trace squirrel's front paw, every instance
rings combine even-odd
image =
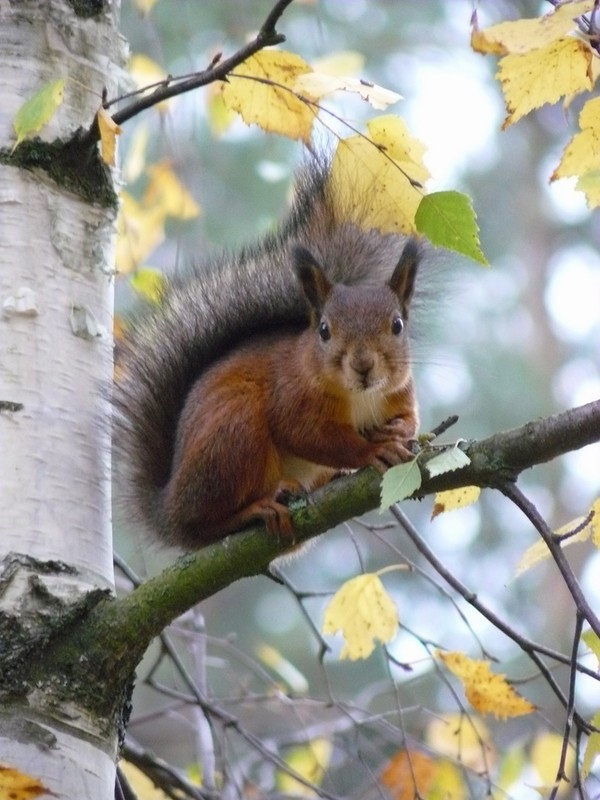
[[[369,442],[385,442],[391,440],[400,440],[404,442],[409,442],[416,441],[416,427],[414,419],[409,419],[402,417],[397,417],[392,419],[380,426],[372,428],[364,432],[363,435]]]
[[[378,444],[373,451],[370,464],[381,472],[385,472],[390,467],[403,462],[413,459],[415,454],[409,448],[410,440],[404,441],[393,439]]]
[[[415,437],[416,431],[414,421],[399,417],[389,421],[383,425],[366,431],[363,435],[369,442],[376,446],[373,452],[372,465],[381,471],[396,464],[410,460],[418,453],[418,443]]]

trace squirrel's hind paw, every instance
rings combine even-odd
[[[263,521],[269,533],[273,535],[294,543],[294,533],[289,510],[286,504],[282,502],[283,498],[280,493],[280,486],[274,493],[266,496],[254,502],[243,511],[247,521],[259,519]],[[290,496],[291,491],[287,490]]]

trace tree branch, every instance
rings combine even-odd
[[[116,660],[121,659],[124,667],[133,669],[151,640],[171,621],[192,606],[242,578],[264,573],[273,559],[289,550],[289,542],[279,541],[257,525],[197,552],[185,555],[172,566],[119,600],[105,601],[96,606],[78,633],[83,638],[78,651],[89,653],[89,663],[103,664],[109,656],[106,667],[114,672]],[[422,467],[423,481],[418,493],[420,497],[442,490],[467,485],[505,487],[524,469],[600,440],[600,400],[467,445],[465,449],[472,463],[463,469],[430,478]],[[330,483],[309,497],[293,501],[291,507],[297,544],[322,533],[351,518],[366,513],[379,505],[380,475],[370,468]]]
[[[487,450],[495,451],[497,456],[508,466],[517,472],[551,460],[566,453],[596,442],[600,441],[600,399],[584,405],[543,419],[528,423],[523,426],[507,432],[495,435],[478,443]]]
[[[120,125],[147,109],[165,100],[219,80],[225,80],[227,76],[233,69],[253,55],[266,47],[277,45],[285,41],[286,37],[282,34],[277,33],[275,26],[287,8],[294,0],[278,0],[253,40],[241,48],[232,56],[224,60],[216,59],[207,69],[189,76],[174,77],[170,76],[160,83],[154,91],[136,100],[112,116],[115,123]],[[105,102],[103,106],[107,108],[125,98],[116,98]]]
[[[426,560],[450,586],[497,629],[519,646],[534,663],[559,701],[571,714],[575,713],[552,673],[540,656],[544,655],[553,658],[561,656],[545,646],[531,640],[524,636],[508,624],[489,608],[453,574],[433,552],[404,513],[398,506],[393,506],[392,512],[417,549]],[[586,727],[585,720],[578,715],[574,715],[579,727]],[[577,672],[576,659],[569,661],[573,674]]]

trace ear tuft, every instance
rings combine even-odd
[[[332,284],[327,277],[322,267],[308,249],[300,245],[295,245],[291,252],[293,266],[303,291],[313,310],[319,315],[332,288]]]
[[[398,262],[389,281],[389,286],[399,298],[403,311],[405,318],[414,292],[415,281],[418,267],[422,258],[422,248],[419,241],[415,237],[411,237],[406,242]]]

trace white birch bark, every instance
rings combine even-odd
[[[0,411],[0,560],[0,611],[21,621],[33,610],[44,614],[43,603],[32,591],[32,568],[8,554],[21,553],[43,562],[58,561],[77,571],[70,575],[58,569],[35,578],[49,597],[65,603],[96,587],[112,587],[109,425],[105,392],[110,387],[114,226],[114,210],[88,203],[53,182],[43,170],[31,172],[0,163],[0,404],[5,404]],[[103,87],[116,92],[116,65],[122,64],[124,48],[117,31],[118,1],[105,3],[104,11],[98,18],[77,16],[68,0],[0,2],[0,149],[6,156],[14,144],[13,117],[22,103],[50,81],[66,77],[65,100],[48,125],[38,132],[43,141],[68,140],[77,128],[89,129],[99,105]],[[107,738],[78,707],[57,708],[45,692],[30,691],[25,702],[4,703],[0,717],[0,762],[32,776],[62,799],[113,797],[116,746],[114,732]]]

